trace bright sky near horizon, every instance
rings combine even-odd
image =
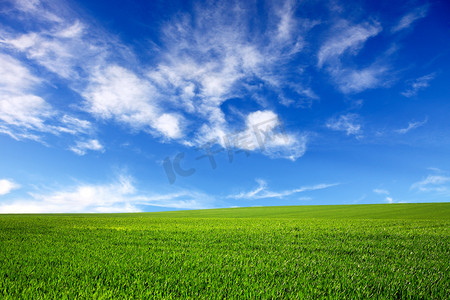
[[[444,0],[426,1],[117,1],[4,0],[0,5],[0,213],[107,212],[127,212],[271,205],[349,204],[450,201],[450,3]]]

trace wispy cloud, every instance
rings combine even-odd
[[[379,189],[377,188],[373,190],[373,192],[379,195],[383,195],[384,196],[384,200],[388,203],[392,203],[396,202],[391,196],[389,191],[385,189]]]
[[[41,140],[43,134],[50,134],[57,135],[64,133],[75,135],[81,133],[88,134],[92,128],[90,122],[68,115],[62,113],[57,110],[44,99],[36,94],[36,90],[40,88],[43,83],[43,80],[34,75],[22,62],[8,55],[0,53],[0,71],[3,75],[0,78],[0,132],[18,140],[26,139]]]
[[[326,124],[326,127],[333,130],[338,131],[342,131],[346,132],[347,135],[351,135],[360,136],[362,132],[360,121],[360,116],[357,114],[351,113],[347,113],[349,114],[340,115],[339,117],[335,117],[328,120]]]
[[[0,213],[103,213],[126,212],[137,212],[141,211],[142,206],[154,206],[171,208],[198,209],[206,208],[210,207],[212,199],[208,196],[202,193],[182,190],[178,192],[165,194],[147,194],[137,191],[130,176],[120,175],[118,179],[110,183],[104,184],[82,184],[61,190],[57,190],[49,193],[30,193],[29,199],[17,199],[10,201],[5,201],[0,204]]]
[[[330,72],[334,78],[335,81],[338,85],[340,90],[345,94],[362,92],[362,91],[380,86],[383,82],[384,75],[388,70],[387,66],[382,65],[374,64],[366,68],[361,69],[341,68],[330,69]]]
[[[163,27],[163,42],[164,53],[158,66],[149,70],[148,77],[161,94],[172,100],[172,105],[182,110],[188,115],[195,114],[200,121],[193,138],[188,138],[184,143],[198,145],[206,140],[220,140],[224,135],[247,129],[237,128],[228,122],[220,106],[231,97],[247,97],[258,102],[258,95],[267,88],[278,93],[283,97],[283,90],[288,89],[294,93],[303,97],[317,97],[312,90],[298,85],[293,88],[286,83],[284,67],[291,57],[303,49],[303,34],[316,24],[295,18],[293,11],[294,7],[293,2],[287,1],[284,5],[273,7],[274,15],[270,17],[267,32],[250,34],[249,21],[255,8],[251,5],[237,6],[225,6],[218,1],[196,9],[190,17],[180,16]],[[277,148],[285,148],[297,154],[285,156],[290,159],[302,156],[304,139],[301,134],[298,141],[293,133],[289,142],[284,145],[278,143]],[[259,111],[242,112],[250,117]],[[275,153],[267,151],[269,155]]]
[[[170,138],[176,138],[182,136],[181,129],[180,118],[177,114],[163,113],[157,103],[159,96],[158,92],[146,79],[140,78],[134,73],[120,66],[114,65],[95,71],[92,75],[89,83],[83,95],[86,100],[85,105],[86,110],[98,117],[105,119],[113,119],[126,124],[131,128],[147,130],[147,131],[154,130]]]
[[[238,199],[247,199],[251,200],[256,199],[277,198],[281,198],[285,197],[302,192],[320,190],[339,185],[339,183],[326,184],[324,183],[311,186],[305,186],[298,188],[294,189],[275,192],[276,191],[270,191],[267,187],[267,182],[261,179],[257,179],[258,186],[253,190],[245,192],[242,192],[238,194],[232,195],[227,196],[227,198]]]
[[[70,10],[69,5],[65,5],[60,1],[47,1],[36,1],[37,5],[31,10],[27,10],[25,14],[18,17],[28,28],[34,28],[25,33],[11,29],[7,31],[0,31],[1,42],[5,48],[14,50],[24,55],[31,61],[51,72],[69,81],[75,89],[80,87],[79,82],[97,66],[105,63],[105,59],[111,56],[111,48],[116,47],[115,51],[119,54],[125,51],[124,46],[116,42],[112,36],[104,33],[101,29],[92,27],[78,19],[76,12]],[[46,14],[55,16],[53,21],[42,20],[41,16]],[[20,4],[15,6],[20,10]]]
[[[238,194],[234,195],[230,195],[226,197],[228,198],[241,199],[252,199],[258,195],[260,193],[265,191],[267,187],[267,183],[265,180],[261,179],[256,179],[257,184],[258,182],[258,187],[253,190],[246,192],[242,192]]]
[[[198,146],[205,136],[219,138],[237,130],[245,130],[228,121],[222,108],[223,103],[233,97],[248,98],[258,102],[267,90],[279,94],[281,99],[286,91],[299,98],[318,99],[312,88],[302,85],[300,71],[295,74],[285,72],[287,64],[303,49],[305,34],[319,22],[296,17],[296,6],[294,1],[267,4],[272,6],[265,31],[255,33],[251,29],[251,21],[257,8],[250,3],[229,5],[219,2],[211,2],[206,5],[196,5],[191,15],[179,14],[161,26],[160,44],[153,49],[152,65],[138,62],[132,50],[119,41],[116,37],[91,24],[67,6],[62,9],[55,2],[42,1],[15,2],[16,11],[27,16],[26,20],[34,30],[23,33],[10,28],[1,32],[1,43],[7,48],[26,56],[28,60],[68,82],[68,86],[83,98],[81,109],[91,114],[93,118],[116,121],[134,130],[141,130],[166,140],[175,140],[184,145]],[[298,158],[304,153],[306,139],[304,134],[291,133],[288,142],[283,144],[278,140],[267,146],[266,154],[272,157]],[[34,78],[27,75],[28,81],[28,86],[33,83]],[[287,156],[283,152],[294,153]],[[241,112],[248,115],[254,112]],[[7,128],[0,128],[5,133]]]
[[[377,194],[384,195],[389,195],[389,191],[388,191],[384,189],[374,189],[373,192]]]
[[[35,75],[37,68],[30,62],[34,62],[61,77],[72,80],[80,78],[79,74],[74,70],[83,70],[84,66],[89,65],[90,60],[82,55],[86,54],[89,58],[94,45],[82,44],[80,38],[84,30],[83,24],[76,20],[71,23],[70,18],[60,18],[48,10],[55,7],[56,3],[43,3],[39,1],[14,1],[15,10],[11,11],[11,15],[17,15],[22,22],[33,25],[28,27],[38,30],[25,33],[4,26],[0,32],[0,71],[3,75],[0,79],[0,132],[8,135],[17,140],[30,139],[44,143],[46,134],[58,135],[65,134],[90,136],[93,132],[92,124],[88,121],[79,119],[68,112],[63,112],[54,107],[46,98],[48,92],[42,92],[51,85],[45,72],[39,72],[39,76]],[[20,59],[11,56],[18,53],[24,54],[29,60]],[[16,56],[22,58],[22,54]],[[65,10],[61,8],[60,13]]]
[[[80,119],[73,116],[67,115],[62,115],[62,117],[60,117],[61,124],[63,124],[63,126],[56,126],[55,128],[59,131],[63,133],[68,133],[76,135],[81,134],[85,134],[89,135],[93,130],[93,124],[89,121]]]
[[[387,196],[385,199],[385,201],[387,201],[389,203],[394,203],[394,201],[392,197]]]
[[[37,1],[31,5],[24,1],[16,3],[16,8],[24,12],[28,15],[30,23],[35,24],[34,28],[44,28],[23,34],[12,30],[3,33],[2,44],[6,47],[25,54],[29,60],[34,62],[67,81],[70,88],[77,92],[85,98],[84,109],[91,113],[94,117],[107,119],[111,118],[128,125],[133,128],[148,130],[155,134],[175,138],[180,136],[181,132],[178,115],[162,112],[156,102],[157,94],[148,80],[141,78],[134,72],[121,67],[115,63],[133,60],[134,55],[112,35],[103,32],[101,28],[95,28],[79,20],[75,12],[66,7],[60,10],[51,3]],[[21,92],[38,81],[24,69],[16,59],[10,65],[16,66],[14,75],[21,78],[4,79],[11,86],[13,82]],[[81,132],[74,131],[74,127],[67,128],[60,123],[53,127],[55,121],[47,118],[46,131],[60,132],[76,134]],[[45,119],[41,116],[33,119],[41,125]],[[73,121],[74,117],[66,116],[63,123]],[[34,114],[40,113],[43,109],[34,109]],[[53,114],[66,114],[52,109]],[[44,107],[45,101],[41,100],[38,104]],[[45,22],[39,16],[47,15]],[[38,96],[34,96],[34,103],[38,102]],[[20,105],[24,109],[30,106]],[[55,17],[60,13],[62,17]],[[5,68],[9,65],[3,64]]]
[[[436,74],[435,73],[431,73],[431,74],[426,75],[409,82],[409,85],[408,89],[401,93],[404,96],[409,98],[415,96],[419,91],[424,89],[428,87],[430,85],[430,81],[434,79]]]
[[[382,82],[384,75],[389,68],[383,64],[375,63],[367,67],[356,69],[346,62],[343,55],[352,56],[357,55],[360,50],[368,39],[377,35],[381,32],[382,28],[379,23],[374,22],[370,23],[367,22],[355,25],[349,24],[347,21],[341,20],[332,31],[333,35],[328,39],[324,43],[319,50],[317,66],[320,68],[325,67],[343,93],[357,93],[361,91],[379,86]]]
[[[50,106],[46,102],[45,100],[37,96],[31,95],[20,95],[7,97],[0,100],[0,120],[3,121],[2,128],[17,128],[19,132],[17,135],[21,137],[20,132],[37,131],[46,131],[45,124],[46,119],[52,116],[53,112]],[[11,136],[15,137],[15,135],[11,129]]]
[[[61,22],[64,20],[55,14],[48,10],[43,9],[43,6],[46,5],[51,7],[55,7],[56,3],[52,2],[46,3],[44,4],[42,0],[13,0],[14,3],[17,9],[24,13],[28,16],[33,16],[45,21],[56,22]]]
[[[30,130],[44,130],[44,121],[54,113],[48,103],[42,98],[32,94],[33,87],[41,81],[35,76],[19,61],[11,56],[0,53],[0,73],[3,74],[0,78],[0,127],[5,131],[9,131],[11,136],[23,134]],[[24,128],[15,134],[13,128],[19,129]]]
[[[437,192],[441,193],[450,191],[450,177],[442,175],[428,175],[426,178],[411,185],[411,190],[416,190],[422,192]]]
[[[19,188],[20,186],[20,185],[11,180],[7,179],[0,179],[0,196],[8,194],[12,191]]]
[[[94,151],[98,151],[102,152],[104,151],[104,147],[98,140],[94,139],[90,140],[84,141],[78,141],[75,146],[74,146],[69,149],[79,155],[85,155],[88,150]]]
[[[426,124],[428,122],[428,118],[425,118],[424,121],[414,122],[409,122],[407,127],[396,130],[394,131],[400,134],[404,134],[407,133],[412,130],[422,126]]]
[[[445,171],[439,168],[433,167],[428,167],[427,169],[436,173],[445,173]]]
[[[347,22],[342,20],[341,22],[337,24],[334,30],[337,35],[334,35],[325,42],[321,47],[318,53],[318,67],[322,67],[325,63],[338,63],[340,56],[347,52],[354,55],[362,48],[367,39],[376,35],[381,31],[381,26],[377,23],[364,23],[356,25],[352,25]]]
[[[237,149],[247,151],[258,151],[270,157],[277,158],[285,158],[294,161],[303,155],[306,150],[307,134],[290,133],[286,131],[277,114],[269,110],[262,111],[254,111],[245,116],[245,126],[242,130],[236,129],[234,132],[227,128],[218,128],[210,127],[205,125],[201,128],[199,136],[195,142],[200,145],[212,143],[217,143],[229,150]]]
[[[287,158],[294,161],[305,154],[306,149],[307,135],[294,134],[285,132],[278,115],[277,115],[271,111],[265,110],[267,111],[257,111],[249,114],[246,119],[246,129],[244,134],[248,136],[252,136],[253,140],[249,143],[242,144],[240,148],[247,150],[254,150],[259,147],[262,151],[262,152],[272,157],[280,157]]]
[[[408,28],[416,21],[427,16],[428,10],[428,5],[424,5],[413,10],[402,17],[397,24],[393,27],[391,31],[394,33]]]
[[[268,95],[276,95],[277,101],[286,106],[311,103],[320,98],[309,84],[310,80],[303,70],[311,63],[307,39],[308,33],[321,21],[299,17],[299,9],[296,1],[270,2],[264,28],[254,31],[258,7],[251,3],[223,3],[215,0],[203,5],[196,5],[190,14],[177,14],[161,25],[157,44],[153,44],[151,63],[138,60],[132,48],[121,42],[118,37],[91,23],[74,9],[58,1],[13,1],[14,15],[32,29],[24,32],[7,27],[0,30],[0,70],[5,76],[0,79],[1,99],[0,132],[17,139],[41,139],[42,134],[70,134],[75,136],[66,148],[81,154],[96,147],[91,145],[72,146],[79,141],[97,140],[94,126],[89,121],[76,118],[68,111],[54,105],[40,89],[50,86],[48,78],[60,80],[80,96],[81,101],[70,108],[89,114],[89,119],[104,120],[120,123],[131,131],[143,131],[163,141],[175,141],[185,146],[201,147],[203,143],[216,140],[223,147],[223,137],[237,132],[248,133],[251,119],[273,113],[281,124],[283,118],[267,100]],[[342,19],[331,27],[317,53],[317,67],[329,73],[334,82],[343,93],[356,93],[382,85],[389,67],[378,60],[355,68],[351,58],[357,56],[368,40],[378,35],[383,29],[378,21],[354,23]],[[264,145],[264,155],[296,160],[305,153],[309,135],[300,130],[291,128],[287,133],[276,135]],[[258,108],[237,112],[243,116],[238,123],[233,121],[223,107],[228,100],[237,98],[257,102]],[[349,135],[359,135],[362,127],[349,113],[326,125],[331,129],[344,131]],[[408,94],[414,93],[423,86],[425,78],[417,82]],[[255,152],[259,147],[245,145],[239,149]],[[25,61],[34,68],[27,68]]]
[[[0,72],[3,74],[0,78],[0,90],[2,95],[9,94],[20,94],[25,91],[29,91],[32,87],[41,82],[41,79],[31,73],[27,67],[18,60],[8,55],[0,53]]]

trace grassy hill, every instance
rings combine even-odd
[[[359,299],[373,297],[392,299],[403,298],[428,298],[445,299],[450,289],[450,203],[421,204],[264,207],[126,214],[0,215],[0,299],[31,298],[70,299],[81,298],[120,299],[177,298],[248,298],[310,298]]]
[[[350,219],[445,219],[450,220],[450,203],[417,203],[413,204],[381,204],[359,205],[322,205],[298,206],[251,207],[220,209],[181,211],[177,211],[154,213],[149,216],[155,217],[187,217],[210,218],[252,218],[256,217],[261,218],[311,218]]]

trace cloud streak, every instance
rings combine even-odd
[[[414,80],[409,82],[410,86],[405,91],[401,93],[404,96],[409,98],[415,96],[416,96],[419,91],[429,87],[430,83],[435,77],[436,73],[432,73],[418,78]]]
[[[361,127],[362,127],[360,123],[360,116],[357,114],[351,113],[347,113],[349,114],[344,114],[339,116],[339,117],[332,118],[327,121],[326,126],[328,128],[335,131],[344,131],[347,135],[351,135],[360,136],[362,132]]]
[[[397,24],[393,27],[391,31],[395,33],[408,28],[416,21],[427,16],[428,12],[428,5],[424,5],[413,10],[402,17]]]
[[[318,54],[318,67],[320,68],[324,66],[324,64],[337,63],[339,59],[344,53],[357,54],[367,40],[372,37],[377,35],[381,30],[381,26],[377,23],[364,23],[356,25],[351,25],[345,21],[341,21],[334,29],[337,34],[327,40],[321,47]]]
[[[409,122],[407,127],[395,130],[395,132],[399,133],[400,134],[405,134],[409,132],[410,131],[425,125],[428,122],[428,118],[425,118],[424,121],[414,122]]]
[[[19,61],[11,56],[0,53],[0,73],[3,74],[0,78],[0,130],[5,133],[16,139],[27,136],[29,131],[40,131],[45,130],[44,121],[53,114],[51,107],[45,100],[38,96],[32,94],[33,88],[42,81],[35,76]]]
[[[71,147],[70,150],[77,154],[81,156],[86,154],[88,150],[93,151],[105,152],[104,151],[104,147],[98,140],[94,139],[90,140],[84,141],[78,141],[75,146]]]
[[[428,175],[426,178],[411,185],[411,190],[416,190],[420,192],[432,192],[445,193],[450,191],[449,187],[450,181],[450,177],[442,175]]]
[[[114,182],[103,184],[82,184],[61,190],[57,190],[49,193],[30,193],[29,199],[16,199],[0,203],[0,213],[105,213],[128,212],[141,212],[143,206],[151,206],[182,209],[202,209],[210,207],[211,198],[203,193],[182,190],[178,192],[165,194],[151,194],[139,193],[133,183],[133,179],[129,176],[121,175]],[[4,183],[2,179],[0,182],[0,192],[6,192],[11,190],[11,182]]]
[[[390,192],[388,190],[382,189],[374,189],[373,192],[379,195],[381,195],[385,197],[384,200],[388,203],[393,203],[395,202],[393,198],[390,196]]]
[[[0,73],[4,74],[0,78],[0,132],[8,135],[17,140],[30,139],[38,141],[42,141],[42,136],[46,134],[60,135],[61,134],[69,134],[74,135],[91,133],[92,126],[89,121],[81,120],[71,115],[63,114],[56,109],[44,99],[35,93],[43,85],[43,80],[34,75],[22,62],[8,55],[0,53]]]
[[[370,88],[374,88],[380,85],[388,67],[379,63],[375,63],[364,68],[357,69],[351,66],[347,61],[349,61],[348,57],[356,56],[363,47],[367,40],[377,35],[381,32],[382,28],[380,24],[376,22],[366,22],[354,25],[347,22],[342,19],[332,30],[332,36],[326,40],[320,48],[317,57],[317,64],[318,68],[325,68],[331,76],[341,91],[345,94],[358,93]]]
[[[389,191],[388,191],[384,189],[374,189],[373,192],[377,194],[384,195],[389,195]]]
[[[267,187],[267,182],[261,179],[257,179],[258,186],[253,190],[232,195],[227,196],[227,198],[236,199],[244,199],[253,200],[257,199],[278,198],[282,198],[290,196],[298,193],[310,191],[320,190],[339,185],[339,183],[326,184],[324,183],[311,186],[305,186],[294,189],[275,192],[276,191],[270,191]]]

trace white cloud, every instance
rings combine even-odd
[[[382,189],[374,189],[373,192],[379,195],[383,195],[385,196],[384,200],[389,203],[393,203],[397,202],[390,196],[390,192],[388,190]]]
[[[0,76],[0,93],[3,97],[10,94],[18,94],[25,90],[28,90],[41,81],[40,79],[35,76],[18,60],[8,55],[0,53],[0,72],[3,76]]]
[[[64,133],[74,135],[85,134],[89,134],[91,126],[90,122],[66,115],[59,119],[59,112],[55,110],[41,97],[30,94],[25,94],[21,95],[3,95],[3,98],[0,98],[0,132],[8,135],[17,140],[29,139],[42,142],[42,134],[47,133],[57,135]]]
[[[291,0],[284,1],[280,1],[272,3],[274,7],[270,9],[274,14],[273,23],[274,31],[269,33],[270,36],[276,38],[272,41],[279,44],[272,46],[279,47],[287,47],[288,53],[293,54],[302,50],[305,44],[303,34],[318,25],[321,21],[315,20],[302,19],[296,16],[296,9],[298,9],[298,2]]]
[[[158,101],[160,96],[158,92],[151,83],[144,79],[140,78],[132,72],[124,68],[117,66],[110,66],[105,69],[99,70],[93,75],[87,88],[82,94],[86,100],[86,109],[95,116],[105,119],[113,118],[128,125],[133,128],[148,130],[151,128],[155,129],[160,133],[170,138],[177,138],[182,135],[180,122],[181,117],[175,114],[165,113],[161,113]]]
[[[408,89],[401,93],[404,96],[409,98],[415,96],[419,91],[424,89],[428,87],[431,80],[433,80],[436,74],[432,73],[418,78],[410,82],[410,86]]]
[[[328,128],[337,131],[342,131],[346,132],[347,135],[353,135],[360,136],[362,132],[361,128],[360,119],[359,121],[360,117],[358,114],[351,113],[347,113],[349,114],[340,115],[339,117],[332,118],[327,121],[326,126]]]
[[[444,192],[448,192],[450,189],[449,182],[450,184],[450,177],[442,175],[429,175],[423,180],[415,183],[411,185],[411,189],[420,191],[421,192],[438,192],[442,193]]]
[[[345,21],[341,21],[334,30],[335,34],[322,45],[318,54],[318,66],[321,67],[326,63],[336,63],[340,56],[347,52],[356,55],[368,38],[378,35],[382,28],[378,23],[364,23],[356,25],[350,25]]]
[[[245,128],[240,131],[233,131],[227,128],[219,126],[214,128],[208,127],[204,127],[196,143],[200,145],[216,142],[229,150],[238,149],[246,151],[258,151],[272,158],[285,158],[294,161],[303,155],[306,151],[307,135],[303,135],[286,132],[277,114],[269,110],[255,111],[245,116]]]
[[[293,134],[286,133],[277,115],[271,111],[265,110],[267,111],[256,111],[249,114],[246,119],[246,129],[241,136],[249,136],[252,138],[246,140],[237,147],[239,148],[252,151],[258,149],[270,156],[275,157],[283,157],[294,161],[303,155],[306,150],[306,135],[301,136]]]
[[[8,55],[0,53],[0,73],[3,74],[0,78],[0,132],[9,136],[17,140],[30,139],[43,142],[42,135],[47,133],[58,135],[61,133],[66,133],[74,135],[81,133],[88,134],[91,127],[90,122],[78,119],[69,115],[63,115],[53,107],[44,99],[34,93],[42,86],[43,81],[37,77],[20,61]]]
[[[343,55],[353,56],[357,55],[368,39],[379,34],[382,29],[379,23],[363,23],[356,25],[352,25],[345,21],[340,21],[332,31],[333,36],[326,41],[321,47],[318,53],[318,67],[321,68],[324,66],[343,93],[357,93],[367,89],[374,88],[380,86],[387,70],[387,66],[376,63],[364,68],[356,69],[347,65]]]
[[[70,150],[79,155],[85,155],[88,150],[104,152],[104,147],[98,140],[94,139],[91,140],[85,141],[78,141],[75,146],[71,147]]]
[[[82,120],[78,118],[68,115],[63,115],[61,119],[60,119],[62,124],[64,124],[65,125],[57,128],[59,131],[68,133],[72,134],[85,133],[87,134],[92,131],[92,127],[93,127],[92,123],[86,120]]]
[[[155,129],[156,129],[164,135],[170,138],[178,138],[182,136],[182,131],[180,127],[181,123],[180,121],[182,118],[180,115],[164,113],[158,117],[154,125]]]
[[[173,104],[189,112],[194,112],[208,122],[210,126],[223,125],[225,121],[220,106],[227,98],[237,91],[234,87],[247,80],[247,77],[253,77],[258,74],[263,66],[270,62],[271,57],[264,57],[264,49],[250,43],[246,37],[248,33],[245,22],[245,10],[235,10],[218,3],[209,5],[210,7],[197,8],[192,16],[195,22],[190,22],[188,18],[182,17],[174,20],[163,28],[163,33],[165,50],[157,67],[149,71],[148,75],[151,80],[165,96],[173,99]],[[225,10],[233,13],[233,18],[229,13],[223,14]],[[178,101],[180,93],[183,101]]]
[[[210,198],[204,194],[196,192],[184,191],[168,194],[153,194],[147,195],[138,192],[133,184],[133,179],[128,176],[120,176],[117,180],[108,184],[83,184],[62,190],[44,194],[35,193],[31,193],[29,199],[17,199],[10,202],[4,202],[0,203],[0,213],[85,213],[130,212],[137,212],[141,211],[140,207],[145,205],[172,208],[199,209],[209,207]]]
[[[0,196],[2,196],[8,194],[13,190],[17,189],[21,186],[12,181],[7,179],[0,179]]]
[[[199,146],[208,139],[221,138],[236,130],[236,124],[230,124],[222,108],[223,103],[234,96],[263,103],[267,88],[285,98],[287,90],[295,103],[302,102],[308,103],[319,98],[311,88],[302,84],[303,78],[300,66],[297,72],[285,72],[291,61],[305,46],[305,34],[320,22],[299,18],[296,14],[296,2],[271,3],[266,29],[256,34],[251,27],[253,14],[257,8],[252,4],[236,4],[232,6],[219,2],[195,6],[192,15],[178,15],[162,25],[160,43],[153,51],[152,66],[138,63],[132,50],[124,45],[114,36],[82,20],[75,10],[58,2],[22,1],[15,3],[17,9],[26,14],[24,19],[32,30],[25,33],[13,30],[2,32],[2,45],[26,57],[38,67],[42,67],[64,79],[69,87],[84,97],[83,109],[96,118],[119,122],[135,130],[141,130],[168,140],[174,139],[185,145]],[[59,134],[88,135],[81,140],[94,140],[92,123],[77,127],[72,116],[48,106],[52,114],[40,115],[34,120],[40,120],[47,133]],[[303,155],[306,149],[307,135],[300,133],[289,133],[274,135],[264,146],[264,154],[273,157],[283,157],[294,160]],[[27,138],[39,139],[39,133],[27,131],[15,132],[10,127],[0,126],[0,132],[6,133],[18,139]],[[28,79],[21,81],[29,87],[40,82],[24,70],[17,71]],[[85,152],[81,147],[70,147],[80,154]],[[56,121],[64,115],[70,116],[60,122]],[[253,146],[244,148],[252,151],[257,149]],[[256,112],[241,112],[250,116]]]
[[[439,168],[433,167],[428,167],[427,169],[436,173],[445,173],[445,171]]]
[[[35,76],[19,61],[11,56],[0,53],[0,72],[3,76],[0,76],[0,132],[7,134],[16,139],[27,138],[38,139],[38,137],[29,131],[46,131],[44,122],[55,113],[50,105],[42,98],[32,93],[34,87],[42,81]]]
[[[17,59],[13,61],[14,71],[8,76],[13,78],[7,82],[10,94],[2,99],[4,107],[10,108],[8,115],[3,114],[6,125],[0,125],[0,132],[7,134],[14,138],[19,139],[31,138],[43,142],[42,135],[48,133],[56,135],[69,134],[78,136],[82,135],[85,140],[93,134],[94,128],[89,121],[76,118],[70,113],[60,111],[50,106],[46,100],[36,94],[36,91],[48,85],[53,75],[42,72],[43,68],[64,79],[67,83],[68,87],[79,93],[83,91],[90,74],[105,62],[106,57],[112,57],[111,50],[119,57],[128,50],[114,39],[97,27],[93,28],[84,23],[77,18],[77,13],[66,4],[58,1],[30,1],[22,0],[13,2],[15,8],[21,12],[18,17],[22,23],[29,25],[34,30],[26,32],[10,30],[0,32],[2,37],[1,42],[4,49],[23,54],[28,58],[27,63],[32,64],[40,70],[40,76],[47,79],[37,80]],[[6,68],[11,69],[11,63],[7,64],[0,63]],[[128,52],[127,58],[132,59],[133,55]],[[6,56],[2,55],[0,60]]]
[[[258,186],[256,189],[246,192],[242,192],[236,195],[232,195],[228,196],[228,198],[241,199],[254,199],[252,198],[257,197],[258,194],[266,190],[267,186],[267,184],[265,180],[261,179],[256,179],[257,184],[258,182]]]
[[[53,2],[49,2],[38,0],[14,0],[12,1],[17,9],[23,12],[28,14],[27,17],[30,15],[39,19],[52,22],[62,22],[62,19],[43,7],[44,5],[48,6],[54,4]]]
[[[18,9],[25,11],[33,11],[37,9],[40,4],[40,1],[38,0],[16,0],[16,5]]]
[[[409,122],[407,127],[396,130],[394,131],[400,134],[404,134],[407,133],[412,130],[420,127],[426,124],[428,120],[428,118],[425,118],[425,120],[420,122]]]
[[[28,58],[61,77],[72,81],[80,79],[82,72],[89,72],[89,69],[98,64],[103,60],[108,48],[102,41],[88,38],[86,31],[86,25],[82,24],[78,19],[72,23],[66,22],[59,22],[50,27],[50,29],[39,32],[31,32],[23,34],[10,35],[3,40],[3,44],[25,54]]]
[[[28,129],[45,130],[44,125],[45,120],[52,115],[52,111],[49,105],[45,101],[45,100],[37,96],[31,95],[18,95],[20,96],[15,96],[0,98],[0,120],[10,125],[19,126]]]
[[[389,191],[388,191],[384,189],[374,189],[373,192],[377,194],[384,195],[389,195]]]
[[[78,20],[76,20],[73,24],[61,30],[56,32],[55,36],[62,38],[69,39],[77,38],[83,35],[83,33],[85,29],[85,25],[83,24]]]
[[[338,85],[340,90],[344,93],[357,93],[368,89],[377,87],[381,85],[385,74],[387,70],[388,70],[386,66],[373,65],[366,68],[360,69],[343,69],[337,68],[330,71],[335,81]]]
[[[428,10],[428,5],[424,5],[424,6],[419,7],[408,13],[401,18],[397,24],[393,27],[391,31],[394,33],[405,29],[410,27],[412,23],[418,20],[427,16]]]
[[[101,28],[93,28],[82,22],[75,17],[75,12],[56,10],[67,18],[46,25],[44,30],[22,34],[6,34],[2,41],[4,45],[22,52],[31,60],[44,67],[48,70],[69,81],[69,86],[83,96],[86,101],[85,108],[95,117],[119,121],[135,129],[140,129],[169,138],[178,138],[182,136],[182,127],[183,119],[180,114],[162,111],[163,106],[158,103],[158,92],[144,76],[139,77],[135,72],[105,61],[133,60],[133,54],[123,45],[117,42],[116,38],[104,33]],[[17,3],[20,9],[35,16],[47,10],[38,2],[32,4]],[[61,124],[52,128],[51,131],[77,134],[81,131],[74,131],[74,124],[69,124],[69,129]],[[87,133],[87,127],[80,129],[83,133]],[[47,9],[53,7],[48,2]]]
[[[236,4],[232,6],[219,2],[195,6],[192,15],[178,15],[162,26],[159,49],[154,49],[153,66],[139,65],[132,50],[120,43],[117,38],[81,20],[76,11],[61,3],[33,1],[20,1],[13,4],[28,17],[23,21],[36,26],[28,26],[34,31],[22,32],[12,30],[3,32],[1,44],[26,56],[28,60],[66,80],[69,86],[84,98],[84,109],[96,118],[115,121],[137,130],[141,130],[166,139],[175,139],[184,145],[199,146],[207,139],[221,138],[235,130],[236,124],[229,124],[221,105],[230,98],[237,97],[259,101],[267,88],[282,96],[287,90],[300,99],[319,99],[313,90],[301,84],[301,73],[285,75],[285,68],[293,57],[304,48],[304,34],[319,23],[315,21],[297,18],[295,1],[269,4],[271,8],[266,30],[255,35],[251,28],[251,18],[257,7],[251,4]],[[306,134],[290,133],[283,135],[277,135],[265,144],[265,154],[271,157],[285,157],[293,161],[304,154],[306,147]],[[93,130],[91,124],[76,130],[75,121],[68,120],[55,124],[56,117],[69,114],[52,111],[55,115],[38,115],[48,132],[91,135]],[[20,139],[26,137],[40,137],[36,132],[15,132],[3,126],[0,131]],[[18,70],[28,78],[28,86],[34,84],[33,77],[22,70]],[[81,146],[71,148],[81,154],[85,152]],[[297,84],[288,84],[293,78]],[[251,116],[251,112],[242,112]]]
[[[261,179],[257,179],[258,187],[253,190],[246,192],[242,192],[238,194],[232,195],[227,196],[227,198],[238,199],[248,199],[252,200],[254,199],[277,198],[281,198],[285,197],[302,192],[320,190],[339,185],[339,183],[327,184],[319,184],[311,186],[306,186],[294,189],[276,192],[268,190],[266,181]]]
[[[97,70],[90,79],[90,82],[83,94],[86,100],[86,109],[94,115],[105,119],[116,118],[120,121],[128,123],[134,127],[149,125],[150,120],[154,119],[156,114],[154,104],[156,93],[150,84],[141,79],[132,72],[124,68],[117,66],[110,66],[105,69]]]
[[[43,135],[48,134],[59,135],[62,133],[73,135],[81,135],[79,134],[89,135],[91,131],[91,122],[83,120],[67,115],[60,116],[60,112],[56,110],[41,97],[30,94],[21,94],[19,95],[4,95],[0,100],[0,132],[8,135],[17,140],[29,139],[41,142],[45,144],[43,140]]]
[[[160,94],[171,101],[170,105],[195,116],[198,120],[192,126],[194,133],[194,139],[184,140],[183,144],[200,145],[214,139],[220,140],[224,136],[235,130],[232,125],[227,123],[225,114],[220,106],[231,97],[241,97],[256,100],[263,85],[281,92],[281,87],[291,88],[285,83],[282,70],[278,68],[286,63],[287,59],[302,49],[302,33],[313,27],[315,22],[310,23],[294,18],[294,5],[290,2],[275,7],[266,32],[260,34],[260,38],[250,38],[249,20],[253,7],[249,5],[230,7],[218,2],[195,8],[192,16],[179,16],[163,27],[163,48],[161,52],[160,61],[156,68],[149,69],[147,76]],[[305,98],[310,97],[318,98],[311,88],[294,89],[295,94]],[[252,84],[255,79],[264,83],[260,85]],[[300,150],[290,158],[301,156]],[[294,135],[292,141],[296,141]]]

